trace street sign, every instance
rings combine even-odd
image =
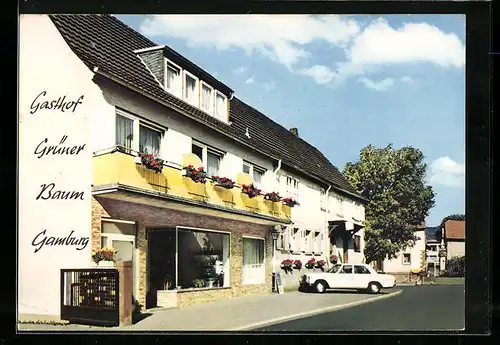
[[[276,290],[280,294],[284,293],[284,291],[281,279],[280,272],[276,272],[275,274],[275,278]]]

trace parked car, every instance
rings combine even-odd
[[[382,288],[393,288],[396,284],[396,278],[392,275],[377,273],[371,266],[364,264],[336,264],[328,270],[324,272],[313,272],[304,274],[300,282],[299,290],[302,291],[312,290],[322,294],[328,289],[355,289],[361,292],[379,293]]]

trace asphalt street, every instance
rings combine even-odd
[[[463,285],[424,285],[422,286],[402,286],[403,293],[393,297],[354,307],[298,319],[282,323],[270,325],[263,328],[253,329],[252,331],[336,331],[342,330],[349,331],[383,331],[406,330],[410,331],[453,330],[459,330],[465,328],[465,289]]]

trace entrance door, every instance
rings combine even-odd
[[[176,276],[175,258],[176,248],[176,238],[175,229],[148,229],[148,263],[147,267],[148,277],[148,291],[146,299],[146,308],[152,308],[157,306],[157,294],[158,290],[167,290],[175,288]]]

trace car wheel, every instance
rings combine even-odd
[[[320,293],[324,293],[326,289],[326,284],[324,282],[320,281],[315,284],[315,288],[316,292]]]
[[[381,288],[380,284],[375,282],[371,282],[368,286],[368,291],[371,293],[376,294],[380,292]]]

